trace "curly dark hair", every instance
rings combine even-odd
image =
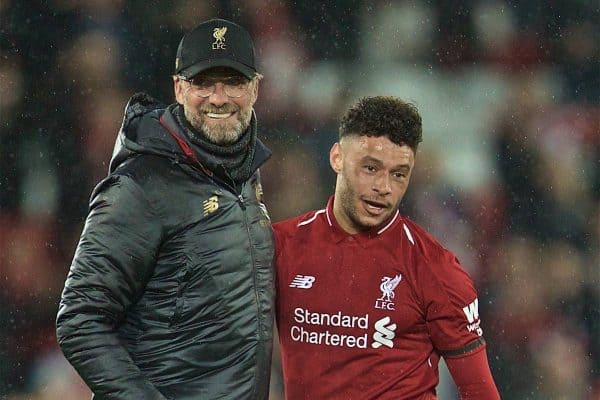
[[[340,122],[339,135],[340,141],[344,136],[356,135],[360,136],[364,135],[374,137],[386,136],[395,144],[408,146],[416,152],[418,145],[422,140],[422,120],[415,105],[405,102],[395,96],[376,96],[362,98],[345,113]]]

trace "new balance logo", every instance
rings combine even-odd
[[[393,348],[393,341],[395,334],[396,324],[390,324],[391,321],[389,317],[385,317],[375,322],[374,326],[376,331],[374,332],[373,337],[374,342],[372,343],[372,347],[376,349],[383,345],[389,348]]]
[[[203,201],[203,210],[204,216],[205,216],[216,211],[217,210],[219,206],[218,202],[218,198],[217,196],[213,196],[208,199]]]
[[[314,276],[302,275],[296,275],[296,276],[292,281],[289,286],[290,287],[295,288],[308,289],[312,287],[313,283],[316,279]]]

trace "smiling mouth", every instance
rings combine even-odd
[[[217,113],[207,112],[206,114],[209,118],[216,119],[224,119],[228,118],[234,114],[233,112],[225,113]]]

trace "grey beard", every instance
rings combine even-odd
[[[251,118],[251,106],[246,109],[240,109],[238,118],[231,124],[218,126],[211,126],[207,124],[203,116],[202,112],[194,114],[187,109],[189,108],[184,108],[184,112],[191,125],[198,131],[202,133],[210,142],[217,144],[228,144],[235,143],[248,128]]]

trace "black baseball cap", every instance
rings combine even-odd
[[[253,41],[249,34],[243,27],[230,21],[222,19],[212,19],[202,23],[186,34],[181,40],[177,51],[175,67],[175,74],[190,78],[207,69],[215,67],[229,67],[238,71],[249,79],[254,78],[257,73],[255,65],[255,55]]]

